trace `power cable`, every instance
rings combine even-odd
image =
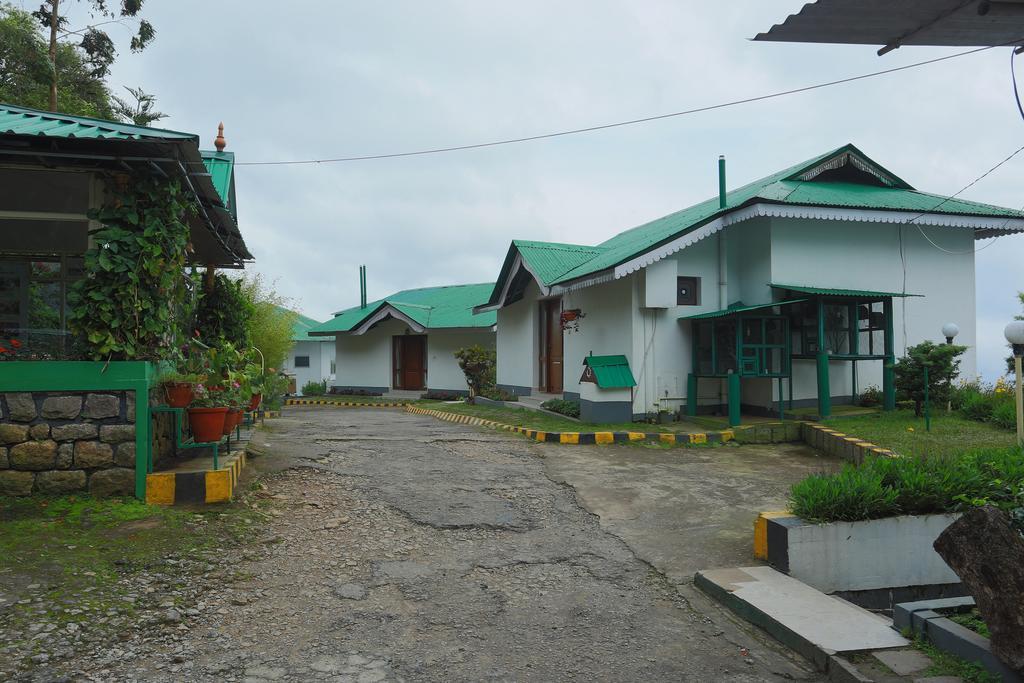
[[[634,125],[700,113],[792,95],[912,69],[985,51],[1005,45],[1014,45],[1024,42],[1022,38],[995,46],[986,46],[901,66],[763,95],[750,97],[674,112],[579,128],[494,141],[401,152],[318,159],[271,161],[236,161],[235,166],[309,165],[314,164],[351,162],[428,155],[493,147],[561,137]]]

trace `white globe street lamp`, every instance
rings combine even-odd
[[[949,322],[942,327],[942,332],[946,339],[946,344],[952,344],[954,338],[959,334],[959,327],[955,323]]]
[[[1015,370],[1015,386],[1017,439],[1018,445],[1024,447],[1024,400],[1022,400],[1022,356],[1024,356],[1024,321],[1014,321],[1005,326],[1004,335],[1008,342],[1012,345]]]

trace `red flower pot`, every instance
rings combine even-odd
[[[195,442],[200,443],[219,442],[224,433],[224,427],[228,411],[227,407],[212,407],[208,408],[188,408],[189,423]]]
[[[248,408],[249,411],[253,411],[258,408],[262,400],[262,393],[256,393],[252,395]]]
[[[175,408],[186,408],[191,403],[193,396],[193,385],[188,383],[166,383],[164,387],[167,400],[167,406]]]
[[[229,409],[223,425],[222,435],[229,435],[233,429],[238,425],[238,418],[241,414],[240,409],[234,408]]]

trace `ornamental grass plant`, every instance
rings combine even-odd
[[[869,459],[859,466],[848,464],[835,474],[815,474],[795,484],[791,490],[790,509],[795,515],[812,522],[858,521],[902,515],[930,514],[963,511],[972,506],[991,504],[1011,512],[1024,508],[1024,451],[1017,447],[980,449],[952,457],[931,457],[923,456],[888,458],[878,457]]]

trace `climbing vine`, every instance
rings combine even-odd
[[[68,296],[69,309],[68,320],[70,330],[80,338],[88,356],[98,360],[151,360],[172,357],[186,334],[187,317],[193,296],[189,286],[195,281],[184,272],[190,232],[186,219],[196,206],[182,190],[179,182],[146,175],[130,176],[127,182],[112,183],[112,200],[100,209],[91,211],[89,217],[102,225],[91,231],[92,244],[85,256],[85,277],[74,285]]]

